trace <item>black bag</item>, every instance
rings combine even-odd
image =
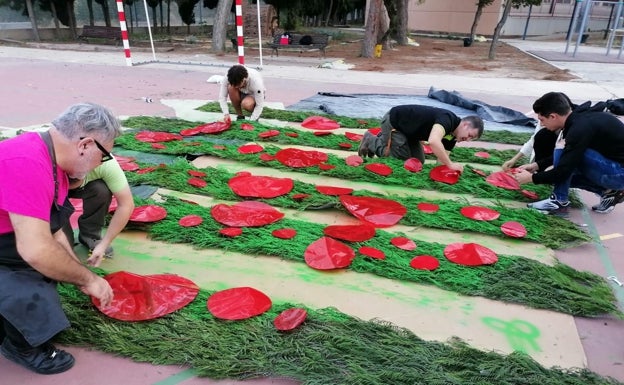
[[[299,42],[300,45],[311,45],[312,43],[312,37],[309,35],[306,35],[302,36]]]
[[[606,100],[607,109],[612,113],[616,115],[624,115],[624,98],[608,100]]]

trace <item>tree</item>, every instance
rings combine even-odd
[[[379,21],[382,10],[383,0],[371,0],[369,6],[368,15],[366,23],[365,33],[362,45],[361,57],[372,58],[374,55],[374,48],[377,42],[379,27]]]
[[[231,9],[234,0],[219,0],[219,2],[217,5],[217,10],[214,18],[212,40],[212,51],[216,53],[223,53],[225,49],[225,45],[227,30],[227,22]]]
[[[190,34],[190,25],[195,23],[195,17],[194,10],[195,6],[200,0],[175,0],[178,5],[178,12],[182,20],[187,26],[187,34],[191,35]]]
[[[162,0],[146,0],[147,4],[152,10],[152,18],[153,28],[156,29],[157,27],[157,13],[156,8],[160,2]]]
[[[477,27],[483,12],[483,8],[492,4],[494,0],[479,0],[477,4],[477,8],[473,22],[470,32],[470,40],[474,40],[476,32]]]
[[[109,8],[108,0],[95,0],[98,4],[101,6],[105,21],[105,25],[110,27],[111,25],[111,19],[110,15]]]
[[[522,6],[537,5],[541,5],[542,0],[506,0],[504,9],[501,18],[495,28],[490,47],[488,58],[493,61],[496,57],[496,46],[500,37],[500,33],[507,19],[509,14],[512,7],[517,8]]]

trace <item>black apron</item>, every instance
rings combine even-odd
[[[18,252],[14,233],[0,235],[0,314],[18,330],[30,345],[38,346],[46,342],[61,331],[70,326],[69,322],[62,309],[59,296],[56,288],[57,282],[42,275],[25,262]],[[74,210],[67,197],[62,207],[57,204],[58,190],[57,172],[55,155],[50,136],[48,131],[40,134],[47,145],[52,161],[52,169],[55,187],[54,197],[50,217],[50,227],[52,234],[60,230],[65,223],[69,223],[69,219]]]

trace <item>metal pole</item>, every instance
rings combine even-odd
[[[580,44],[581,44],[582,36],[584,34],[591,7],[592,3],[592,0],[587,0],[583,17],[581,23],[580,29],[577,37],[577,41],[575,47],[575,49],[572,56],[575,57],[577,51]]]
[[[527,31],[531,15],[532,11],[532,3],[529,7],[529,10],[523,34],[522,40],[525,40],[526,38]]]
[[[262,42],[262,33],[260,12],[260,1],[256,1],[257,7],[257,14],[258,34],[259,53],[260,61],[260,66],[262,69],[263,63]]]
[[[611,6],[610,14],[609,16],[607,28],[605,30],[604,34],[603,39],[606,39],[610,28],[613,15],[615,6],[615,3],[612,3]]]
[[[576,22],[576,20],[578,16],[578,4],[583,2],[583,0],[576,0],[573,10],[573,14],[570,23],[566,37],[566,44],[565,53],[567,54],[569,47],[572,35],[571,31],[573,26]]]
[[[236,17],[237,39],[238,58],[239,64],[244,65],[244,44],[243,25],[242,4],[242,0],[236,0],[235,4]]]
[[[155,51],[153,40],[150,23],[148,7],[147,2],[146,0],[143,0],[147,25],[148,31],[148,32],[150,39],[151,47],[154,61],[156,60]]]

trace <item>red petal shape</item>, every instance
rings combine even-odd
[[[364,246],[357,251],[361,254],[370,258],[384,260],[385,258],[385,253],[382,251],[376,248]]]
[[[538,194],[532,191],[522,189],[524,190],[521,190],[522,195],[530,199],[536,200],[539,198]]]
[[[482,170],[473,168],[472,171],[476,174],[480,176],[485,177],[488,175],[483,171]]]
[[[284,229],[279,229],[275,230],[272,232],[272,236],[282,239],[290,239],[296,236],[297,232],[295,229],[289,228],[282,228]]]
[[[276,130],[267,130],[269,131],[265,131],[258,134],[258,137],[263,138],[268,138],[272,137],[277,136],[280,134],[280,131]]]
[[[142,142],[151,143],[172,141],[179,140],[183,140],[181,135],[165,132],[141,131],[135,135],[135,139]]]
[[[328,164],[323,163],[318,165],[319,169],[324,170],[330,170],[335,168],[336,166]]]
[[[412,240],[405,237],[395,237],[391,239],[391,242],[394,246],[403,250],[411,251],[415,249],[417,247],[416,243]]]
[[[351,155],[346,158],[345,162],[348,166],[352,166],[355,167],[360,166],[363,162],[363,158],[357,155]]]
[[[180,198],[178,198],[182,201],[193,205],[198,205],[200,204],[196,202],[191,200]]]
[[[229,228],[220,229],[219,232],[222,235],[232,238],[236,237],[241,235],[243,231],[242,228],[229,227]]]
[[[439,210],[439,206],[440,205],[431,203],[422,202],[417,205],[418,210],[425,213],[434,213],[438,211]]]
[[[283,311],[275,318],[273,322],[276,329],[282,331],[288,331],[292,330],[296,328],[304,322],[307,317],[307,310],[300,308],[290,308]]]
[[[115,196],[113,196],[111,200],[111,202],[109,206],[108,211],[110,213],[114,212],[117,208],[118,207],[118,203]],[[82,200],[79,201],[82,202]]]
[[[208,175],[204,172],[195,170],[188,170],[187,172],[190,176],[194,177],[203,178],[201,177],[205,177]]]
[[[151,146],[153,149],[166,149],[166,146],[164,144],[158,143],[152,143]]]
[[[349,194],[353,192],[353,188],[348,188],[329,186],[315,186],[316,190],[320,193],[325,195],[334,196],[344,195]]]
[[[299,136],[298,133],[293,132],[289,132],[285,134],[287,136],[297,138]]]
[[[207,186],[207,182],[205,180],[197,178],[189,178],[187,181],[188,184],[195,187],[201,188]]]
[[[350,132],[345,132],[345,137],[350,140],[356,142],[360,142],[363,137],[363,135]]]
[[[240,171],[236,173],[235,174],[236,177],[241,176],[250,176],[252,175],[251,172],[247,171]]]
[[[130,216],[129,221],[136,222],[141,222],[145,223],[154,222],[164,219],[167,215],[166,211],[163,207],[155,205],[146,205],[142,206],[135,207],[135,208]]]
[[[111,318],[123,321],[141,321],[154,319],[179,310],[195,299],[199,291],[199,287],[189,280],[173,274],[139,275],[123,271],[119,271],[105,276],[104,278],[113,288],[114,296],[110,306],[102,308],[98,299],[91,297],[92,303],[103,313]]]
[[[348,267],[351,263],[355,256],[355,252],[350,247],[343,243],[332,238],[326,237],[322,237],[308,246],[303,254],[307,265],[315,269],[324,270],[343,268]]]
[[[136,171],[137,174],[144,174],[152,172],[156,170],[158,168],[156,167],[145,167],[147,168],[143,168]]]
[[[433,151],[431,147],[429,146],[431,145],[423,145],[423,150],[424,154],[430,155],[428,154],[433,154]]]
[[[422,255],[414,258],[410,261],[410,266],[415,269],[432,271],[439,267],[440,263],[435,257],[427,255]]]
[[[341,195],[340,200],[343,206],[353,215],[357,218],[371,224],[375,227],[387,227],[392,226],[399,222],[408,210],[402,205],[396,201],[374,197],[366,197],[345,195]]]
[[[370,163],[372,164],[367,164],[365,167],[366,170],[382,176],[387,176],[391,174],[392,174],[392,169],[388,166],[384,164],[378,163]]]
[[[271,161],[275,160],[275,158],[274,156],[267,153],[264,153],[260,155],[259,158],[264,161]]]
[[[120,166],[123,171],[135,171],[140,169],[140,166],[137,164],[133,162],[127,162],[125,163],[120,163]]]
[[[490,154],[488,152],[484,152],[480,151],[482,152],[475,152],[474,155],[475,156],[477,157],[486,159],[490,157]]]
[[[342,142],[337,145],[341,148],[348,149],[352,148],[352,144],[350,143]]]
[[[211,209],[211,214],[216,221],[224,225],[232,227],[255,227],[264,226],[278,221],[282,219],[285,215],[271,206],[262,202],[247,201],[234,204],[230,206],[223,204],[214,205]]]
[[[267,176],[257,176],[250,175],[246,176],[235,176],[228,181],[228,185],[233,192],[239,196],[243,197],[264,198],[273,198],[290,193],[294,186],[292,179],[286,178],[279,178]]]
[[[328,157],[326,153],[312,150],[308,151],[292,148],[287,148],[279,151],[275,154],[276,159],[281,163],[289,167],[298,168],[316,166],[327,161]]]
[[[304,128],[323,130],[331,130],[339,128],[341,126],[337,122],[328,118],[320,116],[310,116],[304,120],[301,124]]]
[[[376,136],[381,132],[381,128],[379,127],[374,127],[376,128],[372,128],[368,129],[368,133],[369,131],[372,135]]]
[[[186,146],[199,146],[203,144],[200,142],[194,141],[196,142],[183,142],[182,144]]]
[[[203,218],[197,215],[186,215],[179,220],[179,225],[183,227],[192,227],[197,226],[203,222]]]
[[[180,131],[180,135],[185,136],[192,136],[197,135],[201,133],[201,129],[196,127],[194,128],[184,129]]]
[[[214,146],[213,144],[213,149],[220,150],[225,150],[226,148],[227,147],[223,145],[219,145],[215,144]]]
[[[519,190],[520,186],[518,182],[510,175],[503,171],[499,171],[490,174],[486,179],[486,183],[487,182],[495,186],[510,190]]]
[[[246,123],[241,124],[241,126],[242,131],[243,130],[250,131],[254,130],[254,126],[252,124]]]
[[[229,129],[231,125],[231,123],[221,122],[222,121],[219,121],[210,123],[200,125],[195,128],[199,129],[203,134],[216,134],[225,131]]]
[[[238,287],[224,290],[215,293],[210,296],[207,301],[207,307],[211,314],[217,318],[228,320],[240,320],[250,318],[262,314],[271,308],[272,303],[269,297],[265,294],[256,289],[249,287]]]
[[[244,154],[252,154],[261,152],[265,149],[261,146],[256,144],[246,144],[248,145],[243,145],[239,147],[237,149],[239,153]]]
[[[495,252],[481,245],[473,243],[454,243],[446,246],[444,252],[445,257],[452,262],[457,264],[469,266],[475,266],[491,264],[497,262],[498,258]]]
[[[458,171],[450,169],[445,165],[441,165],[433,168],[430,172],[430,178],[435,181],[442,182],[448,184],[454,184],[458,182],[460,175]]]
[[[483,221],[489,221],[497,219],[500,217],[500,213],[497,211],[486,207],[478,206],[467,206],[460,209],[461,214],[466,217],[471,219]]]
[[[415,173],[421,171],[423,167],[422,163],[419,159],[415,158],[408,158],[404,163],[404,168],[409,171]]]
[[[325,136],[332,135],[332,133],[328,131],[315,131],[314,130],[313,135],[318,136]]]
[[[294,194],[292,197],[293,200],[298,201],[302,201],[310,196],[310,194],[298,193],[299,194]]]
[[[346,241],[355,242],[363,242],[368,240],[374,237],[376,232],[374,227],[367,224],[358,224],[354,225],[332,225],[325,227],[324,232],[325,235],[334,238]]]
[[[114,155],[114,157],[116,160],[120,165],[126,163],[134,162],[137,159],[133,157],[127,157],[118,155]]]
[[[521,223],[513,221],[509,221],[501,225],[501,231],[506,235],[515,238],[522,238],[527,235],[527,231],[525,227]]]

